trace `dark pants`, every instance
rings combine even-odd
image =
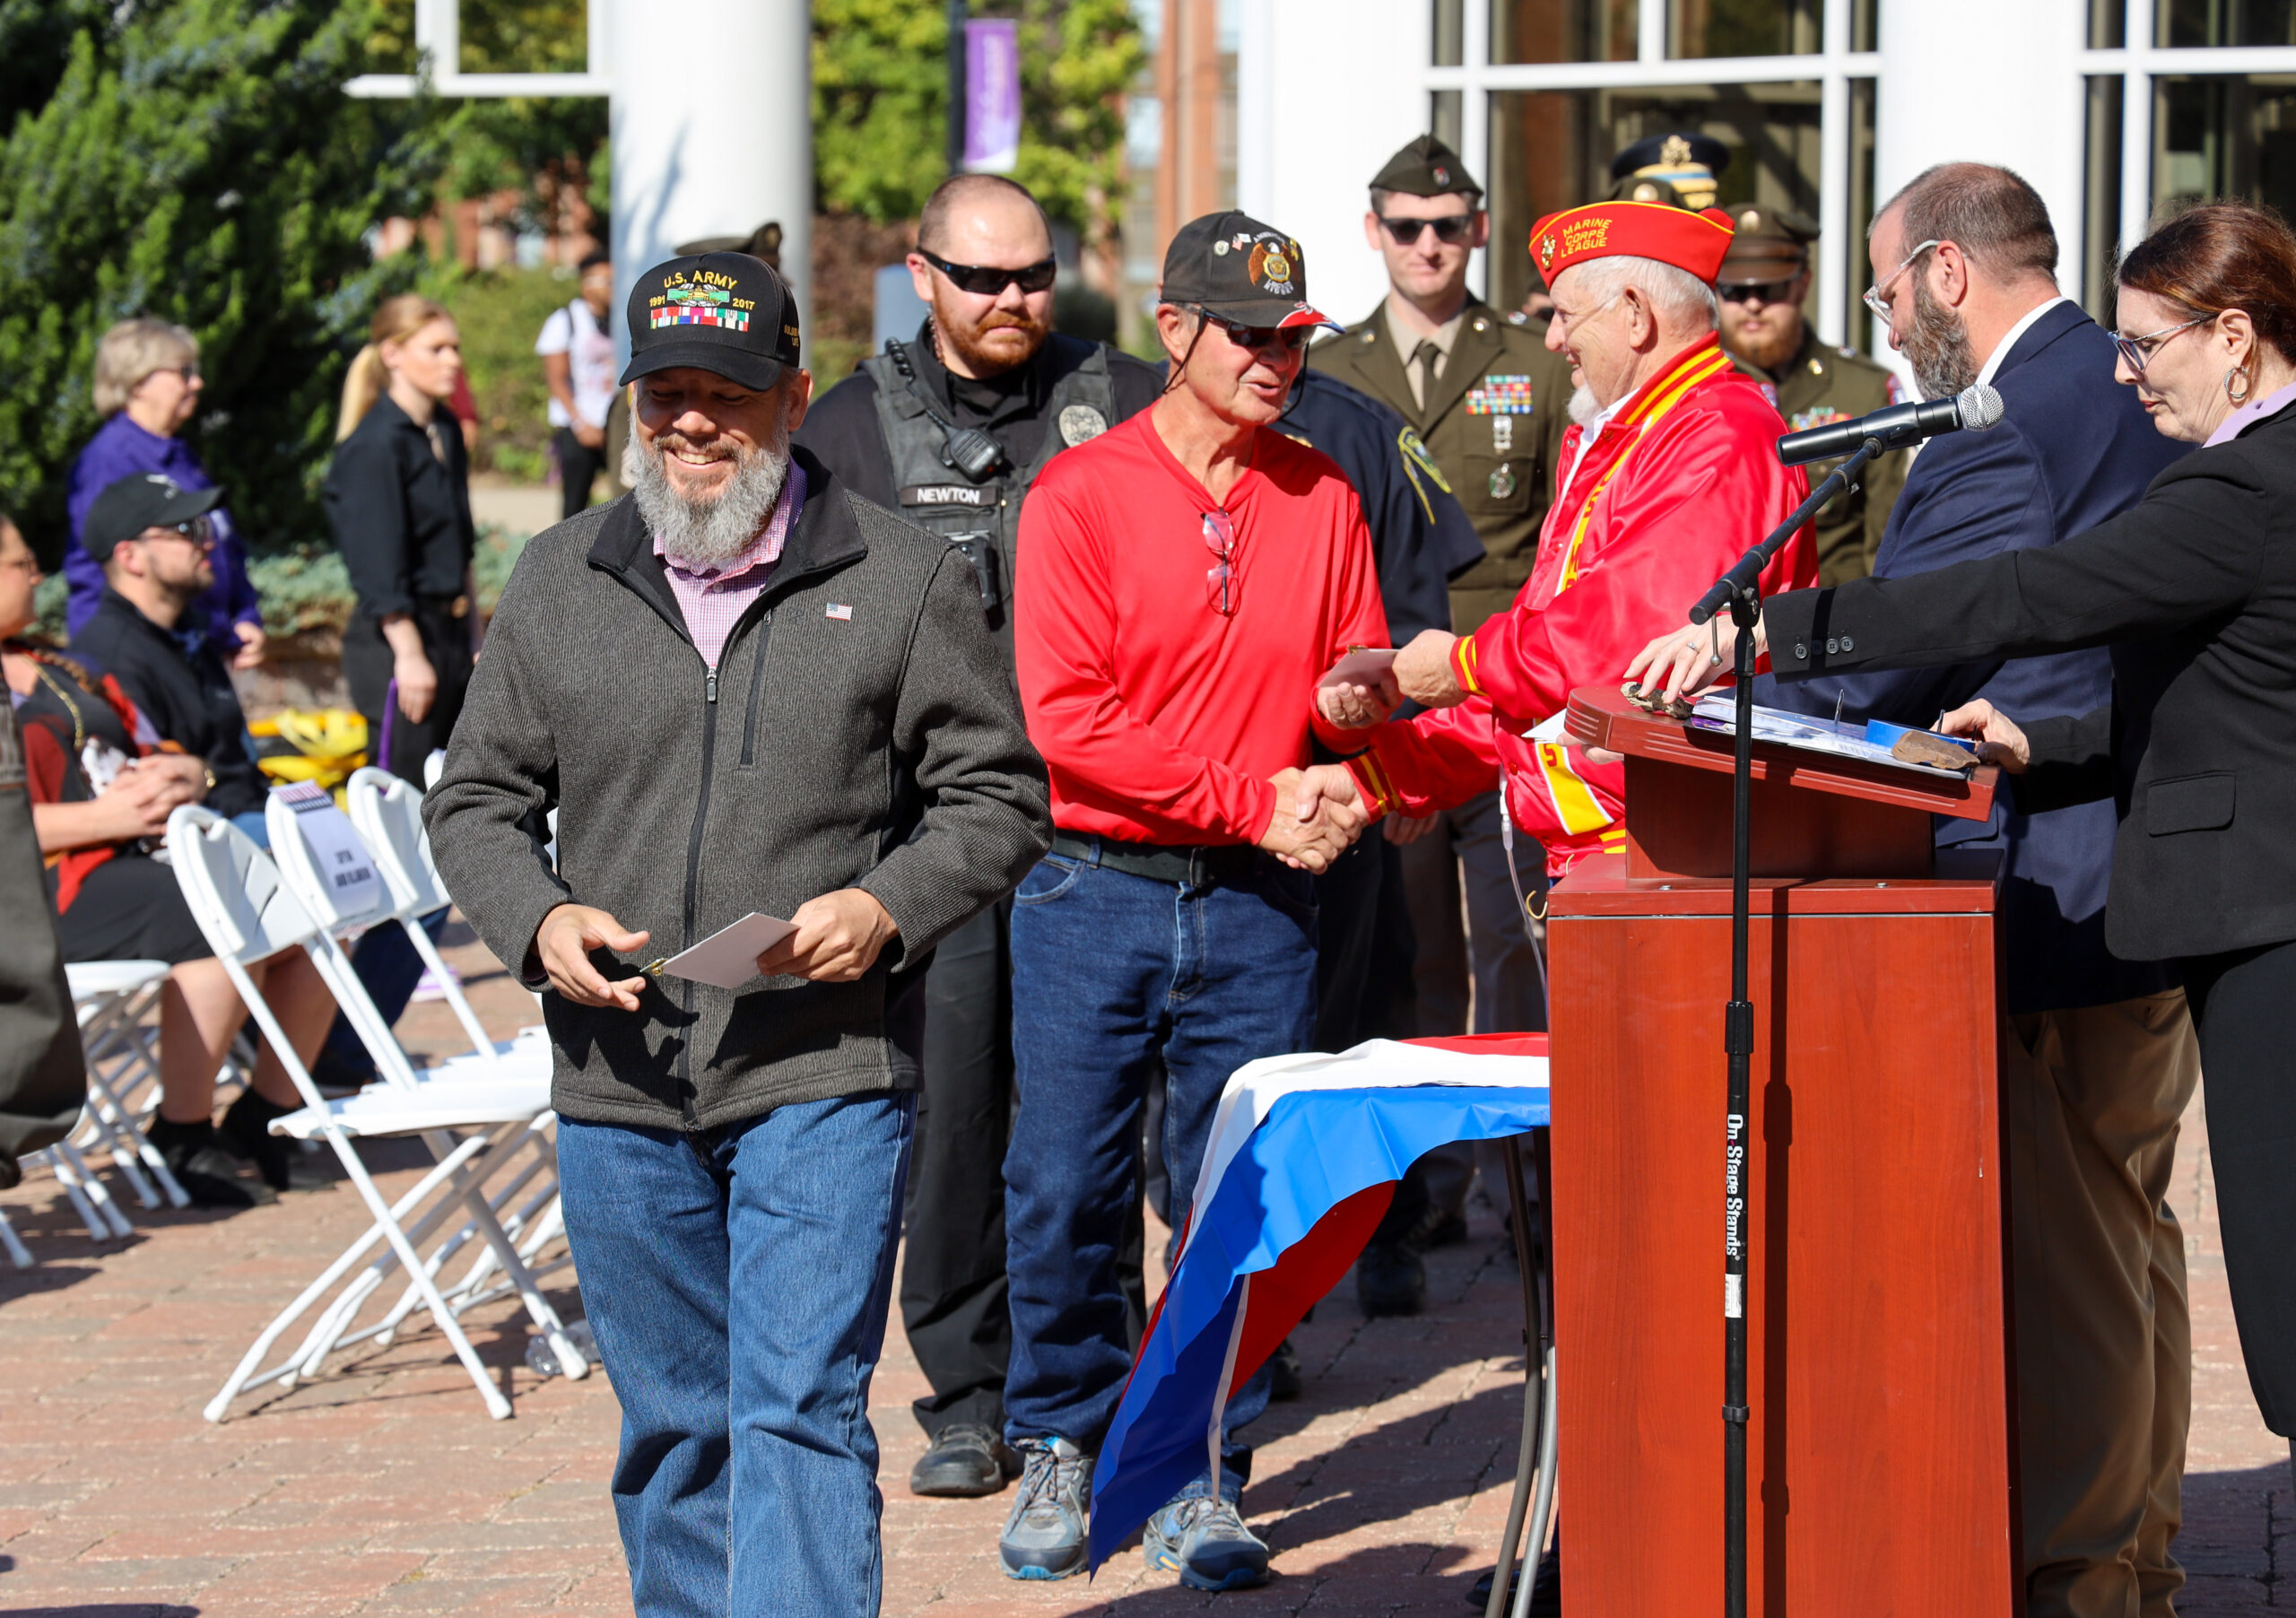
[[[2181,964],[2198,1038],[2206,1120],[2228,1282],[2253,1394],[2266,1426],[2282,1437],[2296,1437],[2296,1082],[2292,1083],[2288,1013],[2296,1001],[2296,940],[2185,961]]]
[[[395,922],[370,928],[350,948],[350,959],[357,975],[387,1026],[394,1025],[404,1013],[425,970],[423,961],[402,926]],[[368,1084],[378,1077],[371,1054],[346,1017],[338,1013],[311,1070],[315,1080],[334,1088]],[[451,909],[443,907],[420,920],[434,944],[444,932]]]
[[[394,676],[395,655],[384,638],[378,619],[362,606],[354,613],[343,638],[342,665],[351,698],[368,725],[370,761],[422,788],[425,764],[430,752],[444,747],[460,712],[474,664],[468,616],[456,618],[448,602],[430,599],[419,601],[412,616],[439,683],[433,704],[422,721],[412,720],[392,702],[386,711]]]
[[[557,1146],[568,1239],[580,1272],[583,1301],[623,1418],[612,1493],[640,1618],[750,1618],[752,1614],[871,1618],[879,1611],[882,1570],[878,1449],[866,1406],[888,1314],[913,1104],[911,1096],[878,1092],[780,1106],[762,1117],[698,1133],[560,1120]]]
[[[1316,914],[1311,878],[1264,859],[1234,883],[1198,888],[1147,879],[1061,856],[1048,856],[1024,879],[1013,899],[1014,1050],[1021,1102],[1005,1164],[1013,1349],[1006,1394],[1008,1439],[1061,1437],[1092,1453],[1106,1434],[1131,1362],[1119,1257],[1138,1192],[1138,1133],[1146,1085],[1160,1059],[1169,1081],[1163,1144],[1174,1213],[1184,1217],[1193,1196],[1214,1109],[1228,1076],[1251,1059],[1304,1049],[1314,1026]],[[1231,1483],[1248,1477],[1249,1449],[1236,1435],[1265,1408],[1269,1372],[1264,1365],[1227,1403],[1222,1448]]]
[[[605,464],[605,446],[594,448],[582,444],[570,426],[555,430],[552,442],[561,474],[562,499],[561,519],[573,517],[589,506],[594,481]]]
[[[1408,1039],[1417,1036],[1418,1012],[1413,971],[1415,940],[1402,874],[1400,848],[1387,843],[1376,822],[1318,879],[1318,1014],[1311,1045],[1317,1051],[1337,1052],[1370,1039]]]
[[[1006,1277],[1005,1193],[1003,1169],[1012,1118],[1013,1083],[1009,902],[976,916],[940,942],[924,984],[923,1075],[904,1219],[907,1239],[900,1299],[907,1337],[932,1390],[912,1408],[929,1437],[959,1422],[1001,1429],[1004,1417],[1003,1397],[1012,1339]]]

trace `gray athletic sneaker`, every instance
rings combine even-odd
[[[1236,1502],[1214,1496],[1207,1482],[1193,1483],[1150,1518],[1144,1535],[1144,1556],[1150,1570],[1178,1572],[1183,1586],[1213,1592],[1257,1587],[1267,1580],[1268,1547],[1244,1525]]]
[[[1016,1446],[1024,1462],[1017,1496],[999,1540],[1001,1569],[1008,1578],[1032,1580],[1055,1580],[1083,1572],[1088,1558],[1086,1530],[1093,1462],[1066,1440],[1023,1440]]]

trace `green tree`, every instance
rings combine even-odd
[[[932,0],[814,0],[813,67],[815,170],[822,206],[881,222],[912,217],[945,173],[947,16]],[[1121,210],[1122,93],[1144,65],[1144,51],[1128,0],[981,0],[973,13],[1017,17],[1021,25],[1023,125],[1015,178],[1036,193],[1050,213],[1076,226],[1094,247],[1115,235]]]
[[[98,422],[91,397],[94,345],[114,320],[141,313],[184,323],[203,340],[204,410],[187,433],[255,544],[273,548],[325,535],[315,495],[330,442],[342,371],[379,298],[408,286],[425,268],[414,254],[375,263],[365,238],[382,218],[423,213],[439,162],[423,105],[351,100],[342,85],[370,65],[367,49],[380,26],[371,0],[126,0],[83,6],[75,0],[0,3],[0,63],[13,63],[34,39],[57,50],[54,79],[0,73],[8,123],[0,147],[0,502],[17,511],[44,550],[61,544],[67,465]]]

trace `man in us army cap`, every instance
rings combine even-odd
[[[926,201],[908,267],[929,314],[909,342],[890,341],[814,405],[795,438],[850,489],[942,538],[973,566],[987,622],[1009,660],[1020,516],[1024,500],[1050,459],[1154,403],[1162,385],[1153,367],[1110,347],[1055,332],[1050,320],[1057,268],[1047,219],[1029,190],[999,176],[966,173],[944,181]],[[943,941],[921,987],[923,1088],[907,1194],[909,1241],[900,1293],[906,1334],[929,1387],[912,1407],[930,1442],[909,1476],[912,1493],[977,1497],[1001,1491],[1020,1463],[1003,1440],[1004,1392],[1012,1343],[1005,1265],[1004,1160],[1013,1100],[1009,899],[982,911]]]
[[[1530,574],[1552,491],[1572,386],[1569,361],[1546,349],[1538,326],[1515,324],[1473,296],[1465,284],[1471,254],[1490,238],[1482,188],[1452,149],[1430,134],[1398,150],[1371,181],[1364,234],[1386,262],[1391,291],[1364,320],[1311,351],[1309,363],[1398,412],[1460,501],[1483,541],[1487,557],[1452,583],[1452,632],[1467,635],[1509,605]],[[1402,847],[1404,882],[1417,941],[1416,987],[1422,1035],[1464,1031],[1471,972],[1474,1028],[1482,1031],[1544,1028],[1544,1008],[1535,956],[1516,914],[1495,791],[1439,816],[1390,822],[1386,835]],[[1423,1299],[1422,1248],[1455,1230],[1472,1174],[1472,1158],[1460,1151],[1413,1167],[1358,1269],[1358,1296],[1370,1313],[1415,1313]],[[1461,930],[1462,884],[1468,920]]]
[[[1895,375],[1850,349],[1822,344],[1808,326],[1803,307],[1810,284],[1808,248],[1819,232],[1815,222],[1789,209],[1748,203],[1730,209],[1735,231],[1717,278],[1722,344],[1761,381],[1789,430],[1798,431],[1881,410],[1903,399]],[[1821,584],[1843,583],[1868,574],[1905,475],[1911,452],[1900,449],[1870,465],[1857,488],[1830,501],[1816,521]],[[1813,483],[1831,467],[1813,468]]]

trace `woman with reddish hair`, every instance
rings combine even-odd
[[[1780,680],[2109,646],[2115,672],[2112,705],[2084,716],[2004,715],[1981,700],[1944,717],[1942,729],[1980,739],[1981,754],[2013,775],[2018,805],[2027,812],[2111,796],[2120,816],[2106,914],[2107,945],[2122,959],[2173,961],[2181,970],[2199,1038],[2229,1283],[2253,1390],[2269,1427],[2296,1436],[2296,1053],[2287,1031],[2296,998],[2296,234],[2272,211],[2229,201],[2199,206],[2167,222],[2130,253],[2118,270],[2117,380],[2134,387],[2162,434],[2203,446],[2159,474],[2137,506],[2074,538],[1922,573],[1772,596],[1757,628]],[[1709,630],[1662,636],[1637,657],[1628,674],[1688,695],[1712,679]]]

